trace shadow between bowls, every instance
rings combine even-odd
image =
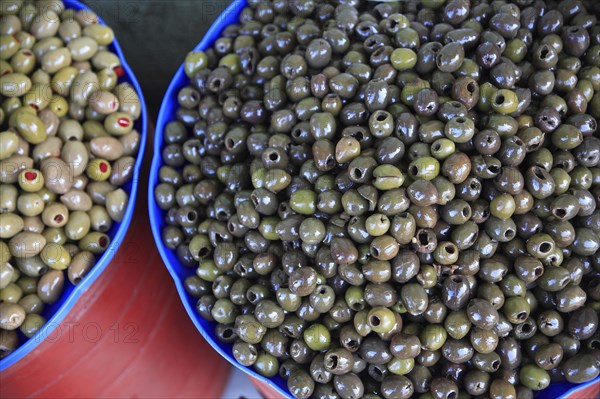
[[[232,354],[232,346],[219,341],[214,333],[216,323],[205,320],[196,312],[195,305],[197,300],[186,292],[183,283],[186,278],[195,274],[195,269],[183,266],[179,261],[174,251],[163,245],[161,232],[166,225],[164,221],[165,212],[160,209],[155,201],[154,192],[155,187],[159,184],[158,175],[159,170],[162,165],[162,152],[164,131],[167,124],[176,119],[176,113],[178,106],[177,95],[179,90],[189,84],[189,78],[184,74],[183,64],[177,71],[168,88],[160,108],[154,140],[154,149],[149,181],[148,198],[150,221],[153,235],[160,254],[173,279],[184,306],[191,319],[203,338],[207,340],[216,351],[233,365],[253,378],[258,389],[266,398],[274,398],[278,395],[285,398],[293,399],[287,387],[286,381],[279,376],[272,378],[267,378],[259,374],[250,367],[243,366],[235,360]],[[592,381],[579,385],[566,382],[557,383],[553,384],[545,390],[537,392],[534,398],[539,399],[553,398],[558,399],[589,399],[597,397],[600,389],[600,377]],[[239,23],[238,18],[242,10],[246,5],[246,0],[234,0],[212,25],[194,51],[206,50],[218,39],[222,31],[229,25]]]
[[[118,223],[115,222],[107,233],[111,238],[111,242],[108,248],[102,255],[86,277],[76,286],[67,281],[63,292],[59,300],[53,304],[46,306],[42,314],[47,319],[47,323],[32,337],[28,339],[19,332],[21,346],[5,358],[0,361],[0,372],[13,365],[36,349],[40,343],[44,342],[60,324],[80,298],[94,283],[111,262],[121,245],[129,228],[134,211],[147,136],[148,123],[146,106],[141,88],[133,72],[127,63],[116,37],[109,47],[118,57],[125,72],[124,76],[120,78],[118,83],[128,82],[133,86],[139,97],[142,109],[140,117],[135,123],[134,128],[142,135],[136,160],[132,180],[122,187],[129,194],[129,201],[122,221]],[[83,10],[93,11],[87,6],[76,0],[63,0],[65,7],[78,11]],[[99,23],[106,25],[102,19],[98,17]]]

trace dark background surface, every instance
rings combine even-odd
[[[197,45],[213,22],[232,0],[88,0],[83,2],[94,10],[107,24],[111,26],[128,62],[138,79],[143,91],[151,118],[156,119],[161,101],[169,83],[188,52]]]

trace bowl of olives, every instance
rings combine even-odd
[[[89,289],[111,261],[125,236],[133,214],[147,131],[147,117],[142,92],[133,73],[126,62],[112,30],[91,9],[76,1],[3,1],[0,20],[2,55],[0,59],[1,72],[0,149],[0,370],[6,369],[30,353],[54,331],[83,293]]]
[[[185,308],[201,334],[230,362],[287,398],[457,398],[483,395],[493,398],[568,397],[572,389],[597,389],[600,383],[599,311],[600,307],[600,141],[597,130],[600,113],[600,29],[596,2],[423,0],[414,2],[282,0],[270,1],[234,1],[180,67],[165,96],[158,120],[148,197],[152,229],[162,258],[174,279]]]

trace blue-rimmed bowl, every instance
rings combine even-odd
[[[152,231],[161,256],[174,281],[184,306],[194,324],[200,333],[212,346],[219,353],[232,364],[252,377],[261,384],[273,390],[284,398],[293,398],[288,389],[286,381],[282,377],[267,378],[257,373],[250,367],[246,367],[238,363],[232,355],[232,346],[219,341],[214,332],[216,323],[205,320],[195,310],[197,299],[187,293],[183,284],[186,278],[195,274],[195,269],[183,266],[178,259],[175,252],[163,244],[161,232],[166,225],[164,220],[165,212],[157,205],[154,195],[154,190],[159,183],[158,172],[163,163],[161,155],[163,146],[163,138],[166,125],[176,119],[176,112],[179,107],[177,96],[180,89],[188,85],[190,81],[181,65],[176,73],[167,90],[160,109],[155,132],[153,158],[150,174],[148,195],[149,213]],[[246,4],[246,0],[234,0],[213,24],[199,44],[195,47],[194,51],[206,50],[219,38],[222,31],[230,24],[237,24],[239,15]],[[578,385],[564,382],[555,384],[537,394],[536,399],[567,399],[574,393],[596,385],[600,387],[600,377],[593,381]]]
[[[75,286],[66,281],[64,290],[59,300],[53,304],[46,306],[42,314],[48,321],[35,336],[29,339],[20,334],[21,346],[5,358],[0,361],[0,371],[5,370],[36,349],[38,345],[56,329],[70,311],[82,294],[88,290],[110,263],[117,252],[128,230],[134,212],[140,175],[147,136],[147,112],[141,88],[131,69],[128,65],[121,49],[116,39],[109,47],[111,51],[118,55],[125,74],[119,79],[119,83],[128,82],[133,86],[140,99],[142,109],[140,117],[135,123],[134,128],[142,135],[136,160],[132,179],[122,187],[129,194],[129,201],[122,221],[118,223],[115,222],[107,233],[111,239],[111,243],[109,247],[102,255],[88,274]],[[77,11],[82,10],[91,10],[83,4],[75,0],[63,0],[66,8],[71,8]],[[99,17],[99,24],[106,23]]]

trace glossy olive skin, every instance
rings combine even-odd
[[[475,299],[470,301],[467,307],[467,314],[472,323],[481,328],[485,330],[491,330],[498,320],[498,313],[489,302],[482,300]]]
[[[592,380],[598,376],[600,372],[597,362],[597,360],[592,354],[580,354],[568,359],[563,365],[563,371],[568,382],[581,383]]]
[[[584,306],[574,311],[567,324],[566,330],[578,339],[588,339],[598,328],[598,313],[596,312],[588,306]]]

